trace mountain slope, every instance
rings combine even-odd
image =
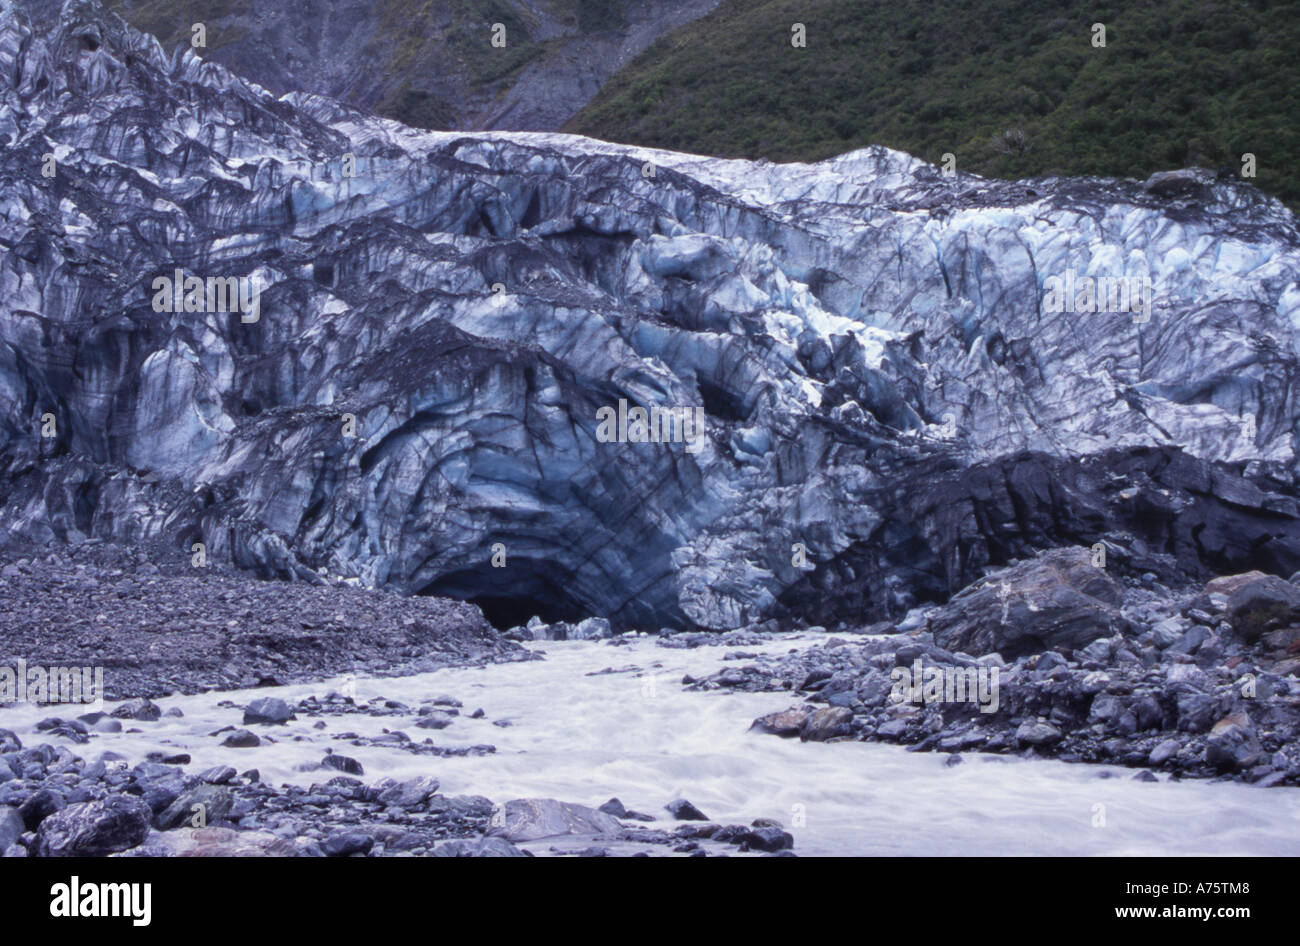
[[[140,29],[158,36],[167,51],[191,43],[193,23],[205,24],[207,48],[197,52],[278,93],[298,90],[334,96],[353,105],[419,127],[554,130],[577,111],[619,67],[664,32],[708,12],[718,0],[352,0],[112,0],[106,5]],[[492,24],[506,26],[504,49],[492,46]]]
[[[1004,177],[1062,173],[1144,177],[1156,170],[1197,165],[1240,171],[1244,151],[1257,155],[1259,186],[1294,204],[1300,200],[1300,175],[1293,157],[1300,149],[1300,6],[1295,0],[1207,3],[1203,0],[1142,0],[1132,3],[1043,0],[984,0],[978,3],[936,3],[920,0],[874,3],[833,0],[728,0],[707,17],[664,36],[611,80],[565,129],[611,140],[710,154],[778,160],[816,160],[869,144],[884,144],[938,162],[950,152],[960,169]],[[805,24],[808,48],[791,47],[793,23]],[[1092,46],[1092,23],[1106,24],[1106,47]]]

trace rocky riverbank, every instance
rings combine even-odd
[[[839,638],[777,658],[753,660],[743,650],[729,655],[736,665],[686,685],[703,690],[787,691],[803,696],[802,703],[754,721],[757,731],[809,741],[866,740],[899,743],[917,750],[949,753],[955,765],[966,752],[1009,753],[1140,767],[1139,779],[1161,770],[1173,777],[1231,778],[1269,787],[1300,784],[1300,586],[1256,571],[1171,589],[1151,573],[1115,579],[1095,565],[1091,549],[1059,549],[993,572],[940,606],[917,611],[902,625],[868,626],[866,639]]]
[[[614,797],[597,809],[553,799],[514,799],[499,805],[480,795],[441,794],[437,776],[368,780],[359,760],[328,748],[318,762],[298,767],[321,774],[309,785],[269,783],[255,767],[240,772],[233,766],[194,767],[190,754],[163,748],[133,766],[115,751],[100,752],[92,763],[63,745],[40,743],[27,746],[12,731],[0,729],[0,857],[188,856],[531,856],[535,853],[589,856],[728,855],[734,853],[790,854],[794,838],[775,820],[761,818],[748,825],[717,825],[683,798],[664,807],[680,825],[673,829],[644,826],[655,817],[627,809]],[[256,699],[242,708],[245,728],[226,727],[208,735],[226,747],[250,749],[275,743],[289,720],[318,717],[315,728],[325,729],[327,720],[354,714],[390,717],[413,715],[414,709],[381,697],[363,704],[333,692],[291,706],[276,698]],[[72,719],[50,717],[35,728],[65,741],[86,744],[98,733],[146,729],[161,718],[181,716],[181,710],[139,698],[120,705],[111,715],[95,712]],[[385,729],[385,742],[418,754],[440,756],[493,753],[492,744],[452,750]],[[429,730],[444,729],[459,712],[460,702],[441,696],[418,710],[413,726]],[[335,738],[356,747],[368,743],[354,733],[341,732]]]
[[[444,694],[412,707],[384,696],[363,700],[330,689],[292,702],[269,696],[216,702],[238,722],[200,735],[201,742],[245,752],[303,738],[286,732],[285,723],[308,720],[330,746],[296,770],[321,773],[311,784],[273,784],[253,766],[196,766],[187,750],[160,734],[142,762],[96,745],[104,735],[136,733],[147,742],[160,720],[174,722],[185,716],[173,696],[241,688],[268,688],[354,675],[371,680],[540,659],[494,631],[475,605],[368,590],[323,573],[313,582],[263,581],[160,548],[93,543],[44,550],[10,543],[0,550],[0,667],[102,667],[104,698],[118,705],[89,706],[49,703],[26,743],[12,731],[0,728],[0,854],[7,856],[346,856],[350,855],[521,856],[534,853],[520,843],[546,841],[536,852],[591,855],[692,854],[789,851],[793,839],[769,821],[746,826],[685,824],[678,830],[643,827],[652,817],[627,810],[614,798],[599,810],[552,799],[514,799],[498,804],[480,795],[441,794],[436,776],[368,779],[354,749],[375,746],[433,759],[495,753],[491,742],[455,746],[433,738],[461,719],[508,727]],[[379,735],[351,731],[360,718],[384,721]],[[606,622],[588,621],[583,626],[608,633]]]

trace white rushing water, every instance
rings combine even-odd
[[[529,646],[546,653],[544,661],[438,671],[411,677],[355,680],[358,702],[381,695],[412,707],[447,693],[465,704],[452,726],[437,732],[414,728],[414,717],[325,716],[326,729],[312,729],[315,719],[302,717],[282,727],[249,727],[277,742],[250,749],[223,748],[212,731],[241,723],[243,710],[215,705],[225,699],[241,705],[260,696],[278,696],[289,701],[343,687],[344,681],[166,698],[159,705],[180,707],[186,715],[150,723],[124,722],[137,733],[95,735],[90,745],[69,747],[90,760],[108,748],[138,762],[151,750],[172,749],[192,754],[191,773],[219,764],[258,769],[265,781],[310,784],[338,773],[296,771],[298,764],[319,762],[327,747],[361,761],[366,781],[436,774],[446,794],[481,794],[499,803],[516,797],[548,797],[595,806],[616,795],[628,808],[665,818],[664,803],[686,797],[716,822],[746,824],[758,817],[778,818],[794,836],[796,853],[810,855],[1300,855],[1300,793],[1293,789],[1261,789],[1234,783],[1133,781],[1132,769],[970,754],[961,765],[947,766],[944,754],[907,752],[899,746],[854,742],[804,743],[746,731],[754,717],[791,705],[796,698],[786,695],[683,692],[681,675],[702,676],[721,667],[724,647],[676,650],[656,646],[653,638],[640,638],[624,648],[589,642],[546,642]],[[355,747],[331,735],[346,732],[379,736],[386,727],[447,746],[493,743],[494,755],[457,758],[422,757],[387,747]],[[57,714],[57,707],[16,707],[0,712],[0,724],[18,732],[26,744],[49,740],[32,729],[38,719]],[[825,639],[793,636],[746,652],[781,652]],[[479,706],[487,718],[467,718]],[[543,853],[548,842],[525,845]]]

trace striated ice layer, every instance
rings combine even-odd
[[[1300,524],[1294,500],[1300,249],[1292,213],[1249,186],[1191,172],[1150,184],[1094,179],[989,182],[876,146],[816,164],[780,165],[670,153],[551,133],[422,133],[304,93],[279,98],[182,48],[171,55],[88,0],[68,0],[57,23],[29,20],[20,1],[0,12],[0,465],[4,527],[41,540],[111,539],[192,545],[263,573],[312,579],[320,569],[375,585],[479,600],[499,621],[605,615],[622,627],[735,627],[791,615],[823,623],[894,615],[966,585],[987,565],[1049,546],[1106,540],[1174,558],[1183,571],[1300,568]],[[604,443],[597,413],[624,400],[633,406],[704,409],[703,443]],[[257,292],[258,312],[157,311],[156,279],[189,276],[239,279]],[[1150,283],[1149,310],[1085,312],[1045,304],[1051,284],[1065,278]],[[39,434],[48,413],[58,434]]]

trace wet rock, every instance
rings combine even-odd
[[[240,748],[250,748],[259,746],[262,743],[260,737],[248,730],[244,730],[240,729],[230,733],[220,744],[225,747]]]
[[[618,798],[611,798],[606,802],[599,806],[598,810],[617,818],[623,818],[627,816],[627,810]]]
[[[736,837],[733,843],[739,843],[743,849],[773,852],[792,849],[794,845],[794,840],[792,835],[778,827],[759,827],[751,829]]]
[[[377,795],[377,801],[382,805],[404,808],[414,808],[421,805],[437,792],[440,783],[438,779],[430,776],[420,776],[392,785]]]
[[[198,776],[200,780],[206,783],[214,785],[221,785],[228,784],[236,778],[236,772],[235,768],[227,766],[215,766],[204,771]]]
[[[141,797],[155,815],[174,803],[189,786],[189,780],[180,774],[144,780],[137,779]]]
[[[800,735],[804,724],[812,714],[811,710],[806,707],[793,707],[789,709],[765,715],[754,720],[750,727],[751,731],[780,736],[784,738],[790,738]]]
[[[494,815],[494,825],[489,834],[514,842],[529,841],[564,835],[592,835],[617,833],[620,829],[618,821],[608,814],[580,805],[549,799],[515,799],[504,804],[498,824]]]
[[[666,804],[665,808],[676,821],[708,821],[708,817],[686,799],[676,799]]]
[[[112,712],[112,716],[119,719],[130,719],[140,721],[156,721],[162,716],[161,709],[149,699],[142,698],[125,701]]]
[[[143,842],[148,835],[152,812],[143,801],[128,795],[112,795],[100,801],[70,806],[46,818],[37,832],[37,855],[44,857],[99,857],[127,850]]]
[[[350,775],[360,776],[364,774],[364,770],[360,762],[353,758],[335,753],[331,753],[325,756],[320,763],[322,767],[343,772]]]
[[[446,713],[439,711],[432,711],[419,717],[415,724],[417,728],[439,730],[444,729],[453,724],[454,718]]]
[[[258,724],[283,724],[290,720],[295,718],[295,713],[285,701],[277,698],[260,698],[249,703],[244,712],[243,725]]]
[[[148,754],[148,760],[170,766],[181,766],[190,764],[192,757],[187,753],[174,753],[152,752]]]
[[[807,717],[800,730],[800,740],[819,742],[851,734],[853,715],[852,711],[844,707],[832,706],[817,710]]]

